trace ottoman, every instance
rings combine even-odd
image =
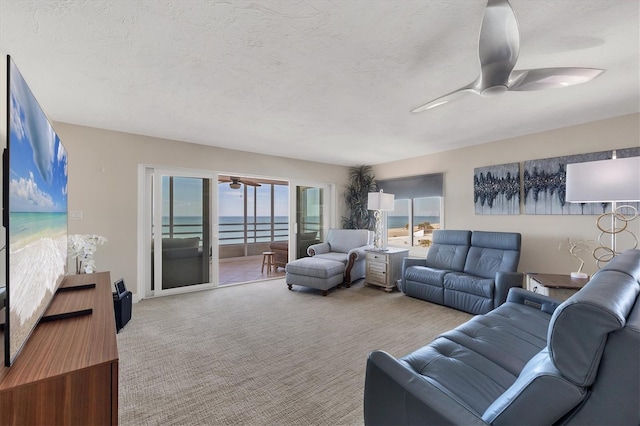
[[[345,266],[342,262],[332,260],[313,257],[306,257],[288,263],[285,268],[286,274],[286,282],[290,291],[293,285],[297,285],[304,286],[321,290],[323,296],[326,296],[328,289],[338,286],[343,282],[343,277]]]

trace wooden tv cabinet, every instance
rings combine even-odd
[[[66,277],[60,287],[70,287],[92,283],[96,284],[95,288],[59,291],[55,296],[44,316],[92,308],[90,315],[45,322],[38,324],[11,367],[2,367],[0,373],[0,425],[116,425],[118,421],[118,357],[114,311],[109,271],[100,273],[73,275]],[[0,352],[3,356],[4,344]]]

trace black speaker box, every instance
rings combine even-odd
[[[119,297],[117,293],[113,293],[113,297],[115,316],[116,328],[118,333],[128,322],[131,318],[132,314],[132,294],[130,291],[126,291],[120,295]]]

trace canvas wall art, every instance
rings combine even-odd
[[[515,215],[520,214],[520,163],[510,163],[506,164],[476,168],[474,170],[474,202],[476,214],[509,215]]]
[[[569,214],[588,215],[598,215],[611,210],[611,205],[607,203],[569,203],[565,201],[566,189],[566,164],[612,159],[612,151],[599,152],[527,161],[524,162],[524,170],[523,177],[525,214],[554,214],[565,215]]]

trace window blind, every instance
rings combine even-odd
[[[378,189],[382,189],[386,193],[394,194],[395,199],[406,199],[443,196],[443,173],[432,174],[406,177],[392,179],[376,180]]]

